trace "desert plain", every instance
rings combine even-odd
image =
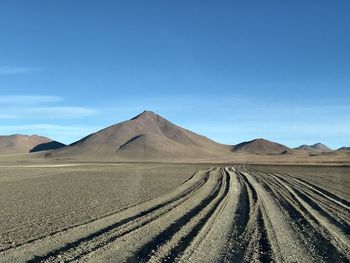
[[[0,262],[272,262],[347,262],[350,258],[349,232],[350,228],[350,168],[345,166],[300,166],[205,164],[133,163],[118,163],[22,164],[10,163],[8,157],[0,170]]]

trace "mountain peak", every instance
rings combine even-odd
[[[65,145],[45,137],[37,135],[32,135],[14,134],[10,135],[0,136],[0,154],[10,154],[27,153],[31,152],[47,150],[56,149],[64,146]]]
[[[346,146],[340,148],[337,150],[342,151],[350,151],[350,147],[344,147]]]
[[[134,120],[136,119],[148,117],[155,118],[159,117],[160,116],[152,111],[144,110],[143,112],[137,115],[130,120]]]
[[[77,142],[51,153],[50,156],[70,158],[94,158],[97,156],[106,160],[141,160],[158,159],[177,160],[182,158],[199,159],[204,159],[216,157],[224,158],[231,152],[227,147],[202,136],[180,127],[172,123],[154,112],[145,110],[141,113],[130,120],[115,124],[106,128],[89,135]]]
[[[331,149],[325,145],[321,143],[316,143],[312,145],[311,145],[304,144],[296,148],[296,149],[309,151],[315,151],[322,152],[331,151]]]
[[[313,147],[321,147],[319,146],[323,147],[325,146],[325,145],[319,142],[317,143],[316,143],[310,146]]]
[[[255,139],[254,139],[250,141],[247,142],[257,142],[255,143],[262,142],[271,142],[263,138],[257,138]]]
[[[233,151],[244,151],[256,154],[280,154],[289,150],[290,150],[288,147],[262,138],[258,138],[253,140],[241,143],[234,146]]]
[[[317,143],[313,145],[310,146],[314,149],[319,150],[330,151],[331,149],[325,145],[321,143]]]

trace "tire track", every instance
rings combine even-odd
[[[30,221],[25,221],[15,227],[6,230],[1,233],[1,238],[6,241],[6,235],[10,234],[10,232],[13,236],[15,232],[20,232],[26,229],[36,227],[34,226],[40,225],[49,220],[49,221],[62,220],[62,218],[72,217],[74,214],[88,212],[92,209],[100,208],[99,209],[109,205],[116,201],[111,201],[88,206],[78,209],[74,209],[67,212],[58,213],[42,218],[35,219]],[[25,244],[31,243],[46,237],[47,236],[62,232],[67,230],[78,226],[83,224],[77,224],[76,225],[72,225],[68,227],[61,228],[55,231],[53,231],[44,235],[40,235],[35,238],[27,238],[23,234],[23,242],[17,240],[16,245],[14,246],[10,246],[1,248],[0,251],[1,252],[14,248],[19,247]],[[117,210],[100,216],[91,220],[87,220],[84,224],[89,223],[102,218],[118,213],[135,206],[135,205],[139,205],[149,200],[146,200],[139,203],[126,206],[122,209]],[[165,184],[159,184],[147,190],[143,189],[142,193],[150,191],[156,191],[156,189],[161,188]],[[120,201],[120,206],[125,206],[121,203]],[[132,194],[128,195],[131,197]],[[128,196],[126,194],[126,199]]]
[[[331,220],[335,220],[340,222],[335,222],[339,227],[344,229],[344,231],[350,234],[350,226],[347,221],[350,216],[350,208],[347,204],[349,202],[330,193],[318,187],[312,185],[305,182],[301,182],[299,179],[286,175],[282,175],[276,174],[279,178],[286,181],[289,185],[293,185],[293,188],[297,190],[301,194],[299,195],[304,195],[306,199],[310,199],[310,203],[311,202],[315,203],[314,207],[319,207],[318,210],[321,211],[323,210],[327,217]]]
[[[62,246],[56,245],[57,249],[51,250],[46,255],[33,257],[28,261],[36,262],[51,259],[63,252],[91,238],[95,238],[96,236],[103,235],[106,230],[109,230],[122,225],[121,220],[125,225],[128,221],[128,219],[134,220],[135,218],[149,214],[163,206],[167,206],[173,202],[183,199],[188,195],[190,196],[192,192],[196,192],[200,188],[207,182],[209,170],[208,172],[197,172],[192,178],[181,185],[166,197],[162,196],[153,200],[147,201],[143,204],[134,206],[112,215],[94,221],[94,222],[82,225],[62,232],[56,233],[41,240],[38,240],[0,253],[0,262],[2,262],[2,258],[11,258],[17,251],[21,251],[23,258],[27,257],[31,254],[33,254],[32,250],[40,250],[40,246],[47,246],[47,243],[55,243],[56,241],[52,241],[52,237],[59,240],[64,239],[61,241],[57,241],[59,243],[64,242]],[[90,229],[96,229],[96,231],[92,231],[90,235],[84,236],[84,233]],[[67,239],[61,238],[62,235],[68,235]],[[136,216],[127,216],[131,213],[138,215]],[[117,218],[117,222],[113,222],[113,218]],[[66,243],[66,239],[74,241]],[[79,237],[79,233],[83,233],[81,237]]]
[[[309,182],[291,175],[266,171],[253,167],[240,165],[232,167],[219,167],[197,172],[172,192],[126,209],[122,211],[75,228],[64,231],[23,246],[0,253],[0,262],[17,262],[13,260],[17,252],[24,250],[19,262],[124,262],[128,263],[141,262],[314,262],[350,262],[350,212],[349,201]],[[40,247],[46,247],[45,253]]]
[[[312,260],[319,262],[324,262],[326,259],[332,262],[339,262],[339,259],[344,259],[344,257],[340,254],[335,246],[328,240],[321,235],[318,227],[315,228],[315,221],[309,217],[307,210],[299,204],[298,200],[294,198],[286,198],[287,192],[280,187],[278,191],[272,190],[271,186],[275,184],[273,181],[269,181],[269,184],[262,183],[266,189],[269,189],[281,207],[287,214],[289,218],[291,228],[293,228],[294,232],[298,234],[304,245],[312,255],[314,259]],[[280,186],[279,184],[276,185]]]
[[[266,229],[269,241],[270,239],[274,258],[275,261],[292,262],[310,262],[312,259],[300,242],[298,238],[298,234],[293,231],[289,224],[290,223],[271,193],[265,189],[261,183],[256,179],[257,175],[252,173],[242,172],[246,177],[256,191],[261,203],[263,217],[267,227]]]
[[[178,256],[182,254],[183,252],[200,230],[216,208],[217,204],[224,198],[228,190],[227,178],[220,178],[219,183],[215,189],[203,200],[194,208],[185,214],[179,219],[173,223],[150,242],[144,245],[136,254],[136,258],[138,262],[145,262],[149,260],[152,262],[161,262],[165,257],[167,262],[174,262]],[[206,213],[193,222],[197,215],[201,215],[199,214],[208,207]],[[135,257],[127,259],[126,263],[135,262]],[[160,247],[160,253],[157,255],[156,249]],[[170,242],[178,244],[175,246],[170,245]],[[192,223],[193,226],[185,227]],[[222,188],[226,188],[223,193]]]
[[[227,194],[215,211],[192,241],[190,245],[187,247],[178,261],[183,262],[189,262],[193,260],[197,262],[215,262],[225,254],[226,243],[229,237],[229,231],[233,221],[232,212],[237,210],[238,198],[239,194],[238,179],[234,169],[225,167],[224,172],[230,176],[230,182],[228,192]],[[203,251],[210,251],[210,253],[203,253]]]
[[[238,210],[236,211],[235,220],[231,232],[232,232],[226,254],[222,259],[223,262],[271,262],[274,258],[269,240],[267,236],[266,223],[264,219],[266,213],[262,202],[259,195],[245,174],[241,172],[238,172],[239,180],[242,189],[240,194]]]
[[[218,194],[222,192],[223,186],[225,180],[217,168],[209,173],[209,179],[207,185],[203,187],[197,193],[187,200],[167,213],[134,232],[131,236],[126,237],[127,239],[126,243],[132,244],[131,248],[133,250],[130,256],[121,255],[121,251],[114,251],[114,257],[123,262],[140,262],[147,261],[146,259],[155,261],[159,258],[167,257],[173,247],[181,247],[173,243],[180,244],[181,237],[188,234],[193,228],[189,227],[195,221],[199,218],[193,215],[204,214],[207,206],[213,200],[218,198]],[[116,240],[116,243],[110,244],[110,248],[113,250],[120,245],[125,248],[128,246],[124,243],[123,245],[120,240]],[[104,258],[94,258],[93,262],[106,260]],[[159,226],[163,226],[160,230]],[[171,252],[172,256],[175,252]],[[162,245],[163,247],[159,250]]]
[[[285,212],[289,215],[291,223],[290,226],[295,228],[295,232],[299,235],[301,240],[304,240],[304,246],[308,247],[312,252],[312,256],[320,262],[325,261],[332,260],[332,262],[346,262],[350,258],[349,249],[349,230],[347,226],[349,222],[345,222],[345,226],[337,220],[337,213],[332,213],[320,205],[323,202],[306,190],[309,188],[302,187],[289,181],[286,176],[282,177],[281,175],[270,173],[265,173],[260,171],[259,174],[262,181],[261,183],[272,192]],[[340,204],[334,201],[332,205],[336,206]],[[274,188],[279,190],[274,190]]]
[[[135,230],[146,225],[151,221],[162,215],[175,207],[191,196],[191,193],[195,193],[201,186],[207,182],[208,178],[208,173],[202,179],[193,186],[187,189],[175,198],[156,205],[135,215],[122,220],[99,230],[85,237],[81,238],[74,242],[66,245],[60,249],[50,253],[43,257],[38,257],[28,262],[34,262],[38,260],[49,262],[54,262],[56,257],[60,255],[59,259],[67,257],[69,262],[70,261],[76,260],[89,253],[100,248],[106,244]],[[120,227],[124,227],[121,231],[117,231]]]
[[[289,192],[293,195],[300,205],[304,207],[304,210],[308,212],[310,216],[314,218],[314,219],[322,229],[321,232],[326,233],[323,235],[330,237],[331,242],[344,254],[345,254],[349,257],[350,256],[349,249],[350,240],[348,231],[344,232],[344,228],[331,216],[325,211],[317,204],[298,189],[294,189],[285,182],[285,186]],[[284,180],[279,177],[275,175],[276,180]]]

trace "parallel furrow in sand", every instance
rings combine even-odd
[[[337,233],[341,233],[343,238],[347,239],[348,233],[348,229],[335,219],[336,216],[325,211],[318,205],[321,203],[318,199],[314,199],[315,196],[302,191],[306,188],[298,188],[298,184],[291,182],[289,184],[285,177],[281,178],[281,176],[269,173],[268,175],[260,171],[259,177],[262,181],[261,183],[274,194],[276,200],[280,203],[281,207],[290,218],[290,226],[293,227],[303,241],[309,252],[317,261],[330,260],[334,262],[343,262],[349,259],[349,243],[345,244],[339,241]],[[338,203],[333,204],[338,206]],[[336,228],[336,233],[333,232]]]
[[[240,190],[236,173],[234,168],[225,168],[225,172],[230,176],[230,182],[228,192],[224,199],[196,236],[192,241],[190,245],[188,246],[179,260],[181,262],[222,262],[222,259],[226,252],[227,242],[230,236],[230,231],[233,224],[233,214],[237,209]]]
[[[294,176],[258,170],[254,167],[237,166],[229,168],[215,168],[205,171],[199,171],[170,193],[138,204],[119,212],[99,219],[0,253],[0,262],[36,262],[40,261],[51,262],[153,262],[284,262],[348,262],[350,258],[349,221],[350,209],[349,202],[326,190]]]
[[[187,218],[189,221],[184,225],[178,228],[178,230],[172,238],[158,249],[160,251],[155,253],[150,259],[151,262],[161,262],[166,261],[168,262],[189,261],[195,245],[197,249],[196,243],[203,241],[219,215],[222,215],[222,210],[227,204],[228,198],[228,194],[230,190],[231,182],[230,174],[222,168],[221,170],[223,180],[218,195],[211,202],[209,198],[202,203],[207,206],[203,207],[199,207],[193,211],[197,214]],[[196,257],[195,260],[199,260]]]
[[[285,181],[290,185],[302,192],[310,196],[314,199],[321,204],[324,204],[326,209],[337,209],[331,211],[338,215],[342,213],[345,218],[349,218],[350,208],[350,202],[322,188],[308,182],[307,181],[288,174],[274,173],[267,173],[272,176],[277,176]],[[255,169],[256,172],[266,174],[262,172]],[[254,169],[249,169],[252,170]]]
[[[58,220],[62,222],[65,218],[69,218],[79,213],[87,213],[93,209],[103,209],[103,207],[108,207],[111,203],[115,207],[124,207],[109,213],[102,214],[95,218],[85,221],[83,224],[89,223],[98,219],[100,219],[122,211],[151,200],[152,199],[148,199],[143,201],[136,204],[129,205],[125,205],[121,202],[117,203],[114,201],[105,202],[93,205],[86,206],[79,209],[74,209],[67,212],[58,213],[48,216],[36,219],[25,221],[15,227],[10,228],[2,232],[0,239],[5,243],[10,235],[15,236],[21,236],[21,240],[16,240],[15,246],[8,243],[8,246],[4,246],[0,250],[0,252],[29,243],[39,240],[49,235],[51,235],[82,225],[81,223],[58,229],[42,235],[40,231],[35,238],[32,237],[33,233],[30,232],[31,236],[26,236],[26,232],[22,232],[26,229],[31,229],[36,227],[49,221],[54,222]],[[166,183],[158,184],[146,190],[144,189],[139,193],[144,193],[153,191],[157,193],[157,189],[162,187]],[[128,199],[128,196],[132,197],[132,194],[126,196],[123,198]]]
[[[268,240],[266,228],[267,227],[264,218],[266,214],[259,195],[255,189],[244,174],[239,171],[242,168],[238,168],[237,173],[241,191],[239,197],[238,209],[236,211],[234,215],[234,221],[231,230],[231,234],[228,240],[226,252],[219,261],[222,262],[270,262],[274,257],[272,253],[271,245]]]
[[[343,257],[332,243],[321,235],[322,230],[316,225],[312,218],[309,217],[307,211],[300,205],[296,199],[290,196],[289,192],[282,188],[277,187],[280,186],[270,178],[269,179],[265,178],[267,183],[265,183],[262,179],[261,184],[272,194],[284,213],[288,216],[290,226],[299,237],[300,241],[307,250],[309,254],[313,259],[313,261],[322,262],[331,260],[333,262],[343,262]],[[262,178],[265,176],[259,174]]]
[[[209,172],[198,172],[190,179],[170,193],[166,196],[162,196],[146,202],[140,205],[129,208],[120,212],[71,229],[53,235],[19,247],[0,253],[0,262],[4,262],[12,260],[23,262],[31,258],[32,262],[38,262],[39,260],[52,259],[64,252],[78,246],[82,243],[85,243],[100,236],[104,236],[106,232],[109,232],[126,224],[134,221],[153,213],[159,209],[173,205],[188,198],[206,184]]]
[[[272,229],[271,224],[262,199],[257,191],[248,179],[247,176],[242,173],[239,173],[247,187],[251,197],[252,202],[252,206],[251,213],[249,219],[248,225],[243,236],[246,246],[244,249],[244,256],[243,260],[246,262],[271,262],[275,257],[272,250],[267,234],[267,230],[268,228]]]
[[[320,208],[318,210],[331,220],[334,224],[339,226],[345,233],[350,234],[350,227],[349,223],[350,213],[350,207],[346,205],[347,201],[340,198],[336,198],[336,195],[329,196],[332,194],[326,194],[326,191],[320,191],[315,189],[313,185],[304,183],[299,181],[299,180],[287,175],[271,174],[277,176],[282,180],[283,180],[294,189],[299,192],[306,198],[304,199],[309,199],[312,204],[313,202],[315,206]]]
[[[47,262],[53,262],[57,259],[56,256],[60,255],[59,260],[65,259],[67,261],[77,260],[83,256],[99,249],[109,243],[144,226],[173,209],[192,196],[190,192],[195,193],[200,188],[201,184],[198,184],[198,188],[188,189],[175,199],[156,205],[145,211],[143,211],[131,217],[127,218],[109,226],[69,244],[59,250],[52,252],[41,259]],[[202,181],[204,183],[209,179],[207,174]]]
[[[283,181],[294,189],[300,192],[319,206],[323,211],[327,213],[331,221],[335,219],[339,221],[339,224],[343,225],[341,228],[344,228],[344,232],[350,233],[349,216],[350,218],[350,209],[349,202],[323,189],[296,177],[287,174],[273,173],[264,173],[255,169],[249,169],[252,171],[259,172],[257,173],[273,176],[277,176]],[[335,224],[338,224],[336,221]]]
[[[311,183],[304,179],[300,178],[299,178],[294,175],[283,173],[269,172],[261,171],[255,168],[249,167],[249,170],[252,171],[269,174],[273,174],[285,179],[289,181],[293,186],[298,185],[301,187],[305,187],[307,188],[314,193],[323,197],[327,199],[331,202],[341,206],[347,210],[348,212],[350,209],[350,202],[325,189],[321,187]]]
[[[226,251],[222,261],[225,262],[242,262],[244,255],[245,248],[247,247],[247,242],[244,242],[244,234],[246,231],[249,220],[254,209],[256,200],[252,200],[252,195],[248,186],[244,181],[238,171],[237,174],[237,182],[239,185],[239,190],[240,190],[238,198],[237,210],[232,213],[234,220],[232,223]]]
[[[296,182],[302,185],[307,187],[312,191],[319,194],[333,202],[336,203],[344,208],[348,210],[350,210],[350,202],[326,190],[322,188],[308,182],[307,181],[288,174],[274,173],[277,175],[284,177],[293,179]]]
[[[349,229],[345,228],[339,223],[330,215],[326,212],[315,202],[304,193],[297,189],[293,188],[284,181],[285,187],[290,193],[308,212],[318,223],[319,225],[323,227],[322,232],[327,236],[332,237],[331,241],[337,248],[339,250],[350,259],[350,242],[348,230]],[[276,175],[273,176],[279,182],[283,183],[283,179]]]
[[[145,262],[149,260],[151,262],[177,262],[182,254],[192,241],[198,234],[204,225],[213,215],[227,195],[229,188],[230,180],[229,175],[222,175],[220,181],[216,188],[203,200],[195,207],[182,216],[181,218],[175,221],[167,228],[163,231],[150,242],[146,244],[137,252],[135,256],[129,258],[126,262],[132,262],[136,259],[139,261]]]
[[[181,244],[174,246],[169,244],[175,244],[177,240],[181,240],[181,236],[185,235],[189,238],[185,233],[189,234],[188,230],[192,230],[188,223],[193,220],[197,220],[199,214],[207,209],[206,208],[216,200],[223,190],[223,186],[226,180],[217,168],[211,173],[207,184],[200,189],[197,193],[187,200],[167,213],[146,225],[138,229],[134,232],[126,236],[122,239],[118,239],[108,245],[101,250],[82,258],[81,260],[86,260],[90,259],[91,262],[102,261],[116,262],[116,260],[120,262],[135,262],[146,261],[151,259],[156,261],[157,258],[170,257],[176,257],[179,251],[171,251],[175,246],[180,250]],[[125,253],[126,249],[129,252]]]
[[[266,228],[267,238],[270,242],[269,244],[271,247],[273,253],[274,261],[281,262],[310,262],[312,259],[300,242],[297,235],[290,226],[285,214],[281,211],[280,207],[270,192],[267,191],[256,179],[256,175],[246,172],[242,172],[255,190],[261,203],[261,209],[264,225]]]

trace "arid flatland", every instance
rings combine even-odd
[[[172,164],[141,163],[137,164],[95,164],[25,167],[3,166],[0,173],[0,204],[2,208],[0,230],[1,242],[0,262],[192,262],[345,262],[350,259],[349,230],[350,206],[349,199],[350,171],[349,167],[305,166],[298,167],[278,166],[259,166],[192,164]]]

